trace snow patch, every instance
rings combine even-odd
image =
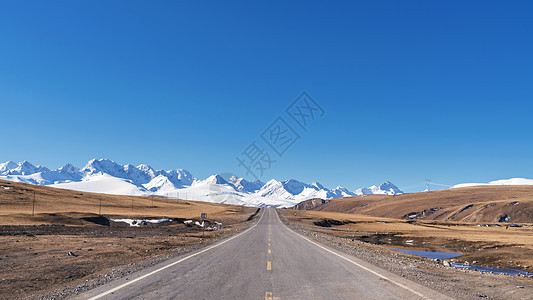
[[[464,183],[455,185],[450,188],[460,188],[465,187],[482,186],[503,185],[533,185],[533,180],[531,179],[519,178],[510,178],[512,179],[507,179],[492,181],[488,183]]]
[[[140,227],[141,224],[145,224],[149,223],[156,224],[166,222],[172,222],[172,220],[167,218],[165,219],[111,219],[112,221],[117,222],[121,222],[129,224],[132,227]]]

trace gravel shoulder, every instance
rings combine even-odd
[[[492,274],[475,271],[446,267],[440,262],[391,250],[383,246],[375,245],[344,237],[336,236],[335,230],[311,225],[296,217],[297,213],[291,210],[278,210],[281,220],[292,229],[318,242],[364,260],[377,266],[413,281],[422,284],[453,298],[460,299],[486,298],[491,299],[530,299],[533,294],[533,279]]]

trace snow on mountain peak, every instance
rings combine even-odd
[[[389,181],[386,181],[378,187],[378,186],[374,185],[368,188],[361,188],[357,189],[354,193],[357,195],[382,194],[380,195],[393,195],[402,194],[403,192],[397,187]]]
[[[316,188],[318,190],[322,190],[326,188],[318,182],[314,181],[316,182],[311,183],[311,186]]]
[[[293,195],[295,195],[299,194],[303,191],[306,186],[305,184],[301,182],[294,179],[290,179],[286,181],[285,181],[282,183],[285,190]]]
[[[235,186],[236,185],[238,185],[245,179],[241,178],[238,177],[234,175],[232,176],[228,179],[227,178],[227,182]]]
[[[151,171],[153,172],[154,171],[152,167],[146,164],[141,164],[136,167],[136,168],[143,172],[147,173]]]
[[[18,164],[14,162],[9,160],[10,161],[8,161],[4,163],[0,163],[0,173],[3,173],[13,169],[19,166],[18,165]]]
[[[75,167],[69,163],[66,164],[66,165],[58,169],[59,172],[62,173],[66,173],[73,174],[79,172],[79,169]]]
[[[403,192],[396,186],[389,181],[386,181],[386,182],[380,185],[378,189],[379,191],[383,191],[386,193],[384,194],[391,195],[402,194]]]
[[[247,192],[252,193],[257,191],[261,189],[265,184],[261,181],[257,180],[253,182],[248,181],[243,178],[240,178],[234,175],[227,180],[230,184],[234,186],[236,190],[243,192]]]
[[[115,176],[119,170],[123,170],[123,167],[111,160],[107,159],[91,159],[87,164],[81,171],[84,172],[90,173],[92,174],[101,172],[102,173],[106,173],[110,175]]]
[[[0,179],[12,180],[35,184],[56,186],[57,187],[114,194],[149,195],[173,195],[201,201],[206,201],[241,205],[286,207],[294,205],[301,201],[313,198],[326,198],[343,197],[367,194],[376,194],[393,195],[402,193],[396,186],[388,181],[378,186],[373,186],[352,192],[345,188],[340,186],[330,190],[318,182],[304,183],[294,179],[280,181],[273,179],[265,183],[258,180],[251,182],[236,176],[229,178],[230,174],[215,174],[204,180],[199,180],[186,170],[180,169],[166,171],[162,170],[155,170],[150,166],[146,164],[135,166],[130,164],[122,165],[108,159],[92,159],[81,170],[69,164],[53,171],[41,166],[35,166],[26,161],[19,163],[9,161],[0,164]]]
[[[195,180],[195,179],[192,174],[187,171],[188,170],[180,169],[174,169],[176,170],[171,170],[164,173],[168,177],[171,182],[177,186],[187,186],[192,184]]]
[[[152,192],[160,192],[158,193],[173,191],[177,188],[176,187],[168,178],[161,174],[151,180],[149,183],[143,184],[143,187]]]
[[[353,196],[357,195],[353,192],[351,192],[347,189],[341,186],[337,186],[337,187],[331,190],[330,189],[330,193],[331,197],[336,198],[352,196]]]
[[[6,174],[13,175],[29,175],[41,172],[51,171],[48,168],[40,166],[35,166],[27,161],[26,160],[22,162],[17,164],[16,167],[10,169],[5,171]],[[13,166],[12,164],[9,165]],[[7,164],[10,162],[6,163]]]
[[[217,174],[209,176],[206,180],[205,180],[202,182],[209,184],[227,184],[228,182],[223,178],[219,175]]]

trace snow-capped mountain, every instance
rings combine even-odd
[[[4,173],[13,169],[17,168],[18,166],[18,164],[13,162],[14,161],[8,161],[4,163],[0,163],[0,173]]]
[[[130,164],[122,165],[107,159],[92,159],[81,170],[69,164],[55,170],[40,166],[35,166],[28,162],[15,163],[11,161],[0,163],[0,179],[36,184],[82,191],[112,194],[137,195],[154,195],[201,201],[263,207],[265,206],[286,207],[292,206],[302,201],[313,198],[320,198],[325,199],[370,194],[378,194],[391,195],[402,193],[399,189],[390,182],[386,182],[381,185],[357,190],[352,192],[345,188],[340,186],[330,190],[317,182],[307,184],[293,179],[282,181],[273,179],[265,183],[258,181],[251,182],[236,176],[225,178],[217,173],[203,180],[198,179],[184,169],[167,170],[156,170],[145,164],[134,166]]]
[[[341,186],[337,186],[337,187],[331,190],[330,191],[332,195],[333,198],[338,198],[345,197],[356,196],[355,192],[352,192],[345,188]]]
[[[41,166],[35,166],[28,162],[29,161],[24,161],[17,164],[13,163],[12,161],[8,161],[0,166],[0,170],[5,169],[2,173],[6,173],[6,175],[29,175],[34,174],[40,172],[46,172],[51,170]]]
[[[147,183],[142,185],[146,189],[151,192],[169,192],[176,189],[176,187],[171,181],[169,178],[164,176],[165,175],[158,175],[158,176],[154,178]]]
[[[468,187],[475,186],[496,185],[533,185],[533,180],[531,179],[519,178],[509,178],[511,179],[506,179],[493,181],[486,183],[468,183],[458,184],[451,187],[451,188],[455,188]]]
[[[239,178],[235,176],[233,176],[228,179],[228,183],[232,184],[238,191],[245,192],[255,192],[265,185],[264,183],[258,180],[251,182],[248,181],[243,178]]]
[[[293,200],[299,202],[307,199],[316,198],[332,198],[331,192],[318,183],[306,184],[296,180],[292,179],[284,181],[279,181],[272,179],[265,184],[261,189],[256,192],[256,196],[267,198],[277,198]]]
[[[378,186],[374,185],[368,188],[362,188],[355,190],[355,194],[359,196],[362,195],[375,194],[390,195],[394,195],[403,193],[400,189],[390,182],[388,181]]]

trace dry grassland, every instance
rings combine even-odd
[[[114,195],[81,192],[70,190],[18,183],[0,180],[0,225],[29,225],[52,224],[77,225],[91,224],[80,219],[84,216],[93,217],[99,214],[113,217],[146,218],[192,218],[199,219],[201,213],[206,213],[210,219],[222,221],[226,224],[244,221],[245,215],[256,210],[252,208],[245,208],[237,206],[154,197],[145,197]],[[32,217],[33,201],[35,195],[35,216]]]
[[[465,253],[465,255],[457,257],[456,262],[462,262],[466,261],[488,266],[519,269],[533,273],[533,228],[533,222],[527,227],[514,228],[499,224],[483,223],[483,225],[497,225],[501,227],[493,227],[477,226],[482,223],[455,222],[427,220],[406,220],[373,216],[332,212],[283,210],[285,217],[290,221],[304,226],[312,230],[337,236],[390,247],[417,250],[451,252]]]

